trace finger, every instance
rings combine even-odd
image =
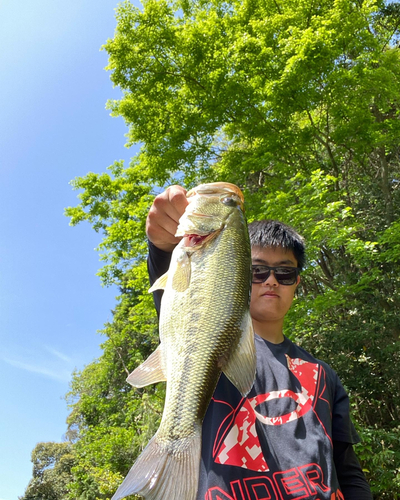
[[[169,202],[167,205],[171,211],[167,210],[168,215],[174,220],[178,221],[185,211],[188,204],[189,203],[186,196],[186,190],[180,186],[174,185],[167,188],[166,193]]]
[[[164,228],[163,226],[153,225],[148,232],[148,237],[155,245],[159,247],[167,245],[168,246],[172,245],[174,246],[179,243],[181,238],[175,237],[174,233],[172,233]]]
[[[150,225],[154,222],[165,229],[169,232],[174,235],[180,218],[183,214],[188,204],[186,196],[186,190],[180,186],[172,186],[156,197],[149,212],[149,219]]]
[[[146,227],[149,239],[155,243],[156,241],[163,241],[164,238],[167,243],[180,241],[175,239],[175,234],[177,229],[178,223],[176,212],[174,210],[161,208],[156,205],[153,205],[149,212],[146,223]],[[167,212],[172,212],[171,217]]]
[[[146,223],[146,232],[149,239],[153,243],[159,248],[164,250],[171,251],[176,244],[180,241],[180,238],[176,238],[175,235],[180,217],[182,216],[188,204],[186,197],[186,190],[180,186],[171,186],[155,198],[152,206],[149,212]]]

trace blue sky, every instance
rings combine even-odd
[[[86,223],[72,228],[63,213],[65,207],[77,205],[77,195],[68,184],[72,179],[90,172],[102,172],[116,160],[131,158],[135,151],[124,148],[126,127],[122,119],[111,118],[105,107],[107,99],[119,97],[118,90],[113,88],[106,70],[107,54],[99,48],[114,34],[116,1],[110,0],[0,0],[0,92],[1,100],[0,123],[0,386],[1,390],[0,423],[0,500],[16,500],[23,495],[32,473],[31,450],[40,441],[61,441],[66,430],[67,405],[63,398],[67,391],[72,371],[81,368],[100,355],[99,345],[103,339],[97,332],[110,317],[117,290],[102,287],[96,273],[101,265],[95,249],[101,238]]]

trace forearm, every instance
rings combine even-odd
[[[166,273],[169,267],[171,257],[171,253],[161,250],[149,241],[148,244],[149,248],[149,252],[147,262],[147,266],[151,285],[161,276]],[[163,292],[162,290],[158,290],[153,293],[154,301],[158,316],[159,315],[160,309],[161,299]]]
[[[334,441],[334,460],[341,491],[342,491],[345,500],[372,500],[372,494],[353,448],[351,444],[338,441]]]

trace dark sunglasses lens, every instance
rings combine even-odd
[[[275,272],[275,275],[276,279],[280,284],[285,285],[291,285],[295,284],[297,276],[296,269],[290,268],[277,268]]]
[[[269,270],[265,270],[253,269],[253,277],[252,279],[253,283],[261,283],[268,279],[270,272]]]
[[[268,278],[272,269],[274,271],[274,275],[279,284],[284,285],[292,285],[296,283],[297,277],[297,269],[289,267],[289,268],[282,267],[274,268],[269,269],[268,267],[260,266],[254,266],[253,269],[252,283],[261,283],[265,282]]]

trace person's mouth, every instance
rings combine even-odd
[[[262,294],[264,296],[270,297],[274,297],[278,298],[279,296],[275,292],[269,291],[267,291]]]

